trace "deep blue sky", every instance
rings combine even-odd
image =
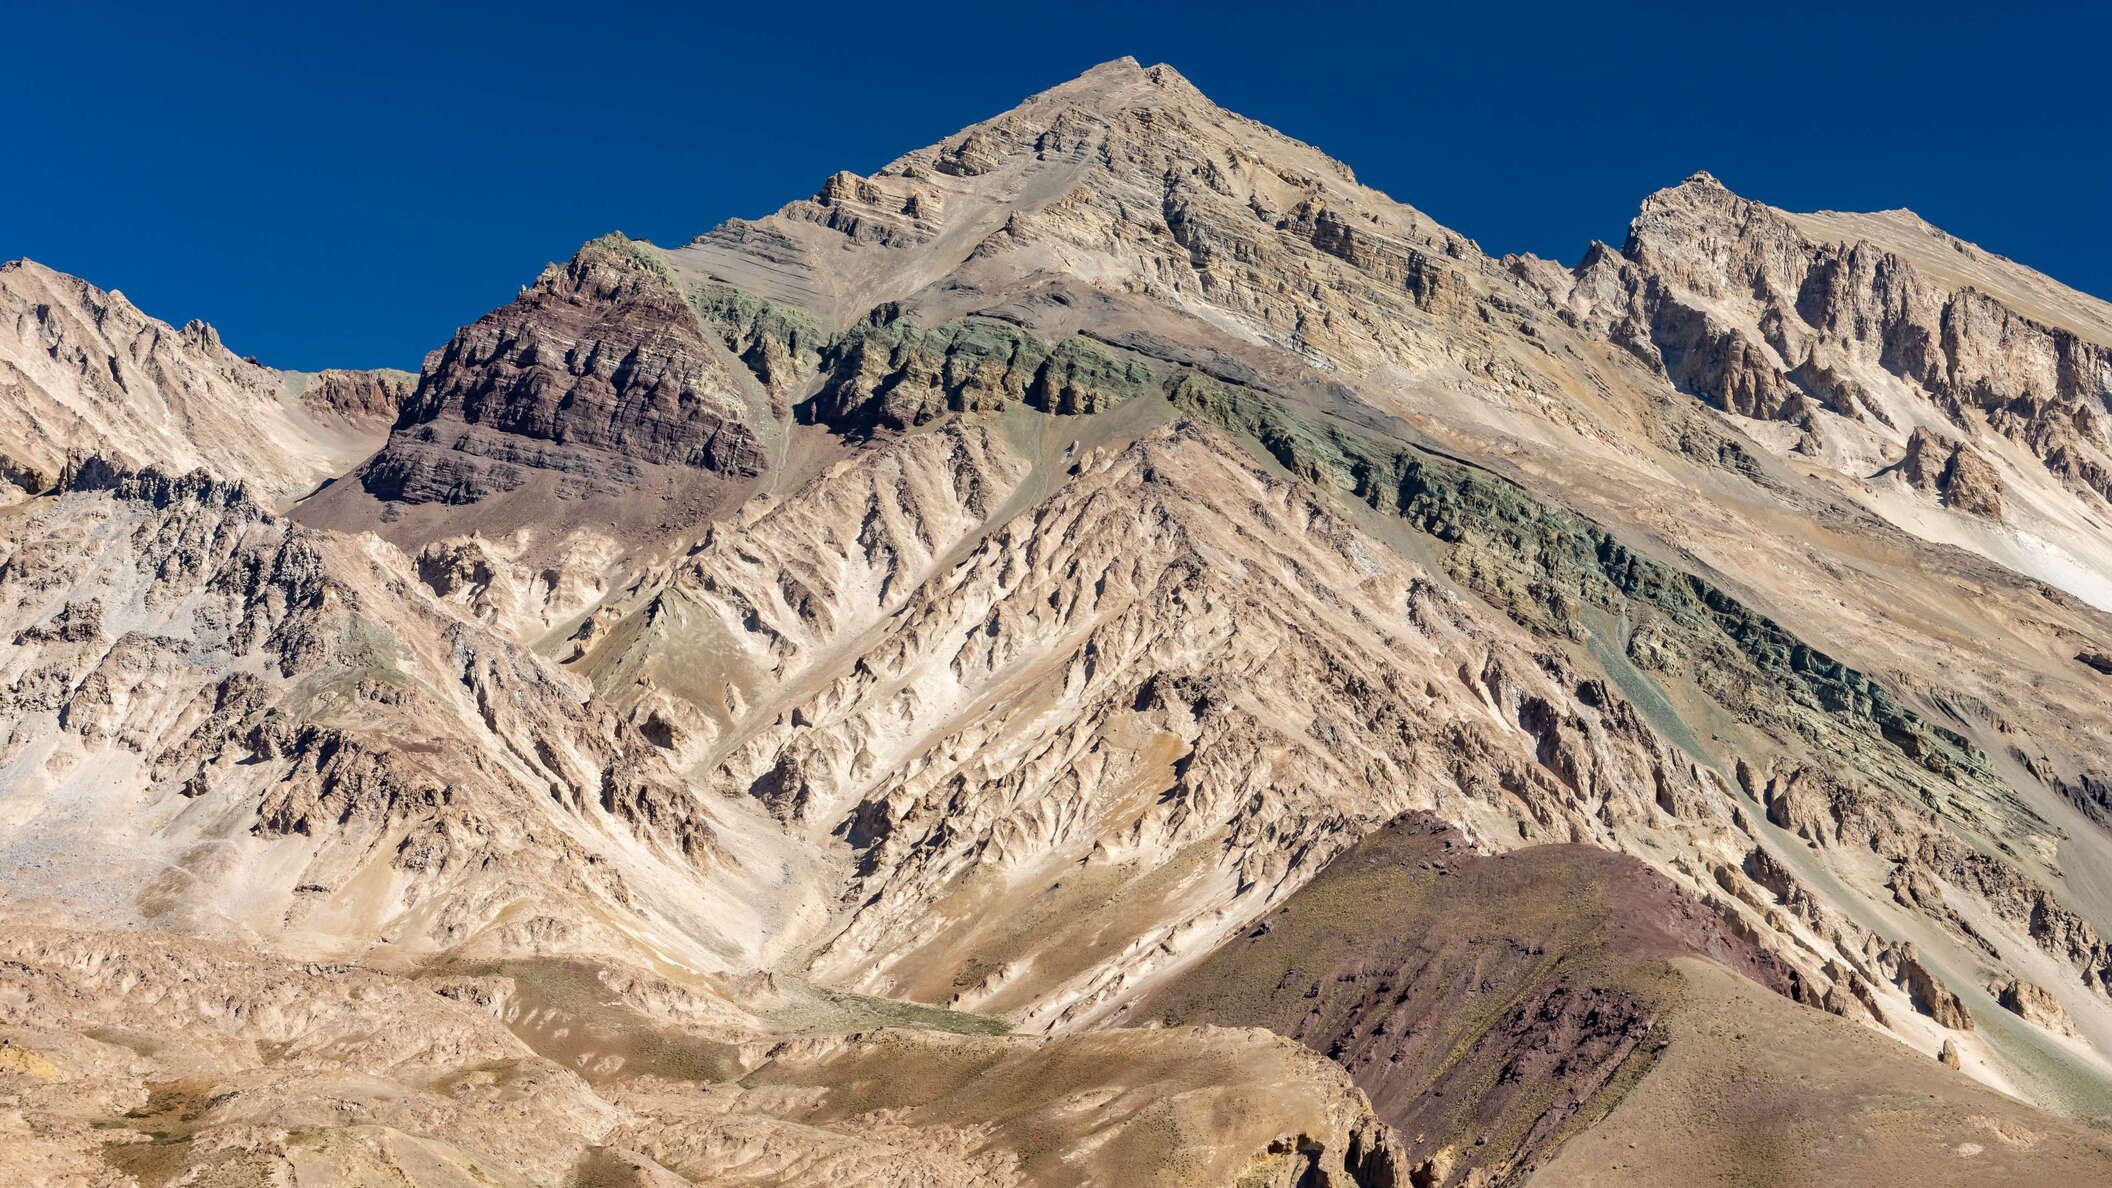
[[[1990,3],[1875,6],[1496,4],[1390,5],[874,4],[467,4],[101,3],[51,0],[9,6],[0,87],[9,145],[0,182],[0,259],[26,255],[124,292],[157,317],[213,321],[231,347],[282,367],[406,366],[585,239],[614,228],[667,244],[810,193],[836,168],[866,171],[1111,57],[1171,62],[1218,102],[1324,147],[1375,185],[1498,251],[1528,251],[1573,262],[1589,238],[1618,239],[1641,196],[1704,167],[1744,194],[1794,209],[1911,207],[1945,228],[2099,295],[2112,295],[2112,148],[2105,66],[2112,16],[2080,6],[2007,15]]]

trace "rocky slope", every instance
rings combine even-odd
[[[2060,1180],[2101,1161],[2112,1139],[2095,1129],[2050,1119],[1854,1027],[1786,1002],[1783,965],[1642,864],[1594,847],[1550,844],[1489,858],[1431,817],[1410,817],[1368,836],[1257,926],[1139,1005],[1140,1016],[1168,1020],[1260,1023],[1328,1054],[1348,1069],[1403,1138],[1412,1179],[1477,1183],[1523,1179],[1544,1165],[1549,1183],[1690,1183],[1753,1178],[1794,1182],[1919,1183]],[[1373,916],[1396,922],[1382,937],[1360,923]]]
[[[1942,233],[1908,212],[1791,214],[1737,197],[1705,172],[1648,199],[1619,252],[1597,245],[1568,277],[1525,265],[1575,323],[1626,348],[1682,390],[1742,419],[1751,436],[1792,459],[1839,475],[1848,494],[1918,535],[1965,546],[2103,607],[2109,604],[2104,567],[2105,500],[2112,485],[2112,440],[2103,419],[2112,387],[2112,307]]]
[[[5,857],[18,893],[38,892],[64,902],[68,916],[264,940],[291,952],[333,957],[401,947],[414,952],[511,945],[534,935],[611,954],[637,953],[641,941],[700,968],[740,952],[765,926],[693,905],[733,870],[707,804],[681,783],[633,728],[530,654],[437,608],[402,555],[372,538],[319,535],[271,514],[242,483],[118,467],[93,457],[62,473],[55,493],[0,511],[0,595],[12,644],[0,672],[8,732],[0,746],[7,776]]]
[[[553,510],[575,505],[572,516],[637,516],[636,505],[667,504],[658,515],[692,523],[711,507],[718,486],[763,474],[784,413],[708,336],[656,248],[612,235],[584,246],[568,264],[551,266],[517,301],[464,328],[432,359],[402,407],[385,447],[363,463],[342,492],[325,492],[307,513],[312,521],[365,526],[378,500],[380,523],[397,539],[440,532],[465,517],[447,515],[448,508],[482,504],[472,522],[488,529],[500,515],[547,523]]]
[[[637,1025],[625,1054],[581,1057],[538,1024],[564,1013],[532,978],[469,973],[406,978],[348,965],[297,964],[154,934],[61,932],[13,926],[0,935],[10,993],[0,1004],[0,1168],[13,1182],[47,1184],[232,1183],[479,1185],[864,1183],[907,1186],[1402,1183],[1390,1139],[1338,1067],[1263,1030],[1210,1028],[1101,1032],[1048,1043],[926,1030],[820,1035],[769,1042],[711,1041],[665,1026]],[[622,1014],[653,985],[589,978],[579,1008]]]
[[[1704,175],[1648,199],[1623,249],[1594,247],[1576,268],[1487,255],[1314,149],[1214,106],[1173,70],[1119,61],[761,220],[731,222],[675,249],[604,236],[430,355],[419,378],[271,373],[35,265],[10,266],[35,340],[16,503],[0,510],[1,854],[15,911],[52,929],[16,933],[8,1081],[21,1150],[92,1183],[270,1171],[305,1182],[333,1159],[421,1182],[1453,1184],[1576,1182],[1587,1150],[1652,1182],[1814,1174],[1863,1159],[2004,1183],[2112,1175],[2112,896],[2112,624],[2097,604],[2107,307],[1900,215],[1791,215],[1738,198]],[[178,983],[276,984],[290,959],[325,962],[267,1006],[219,1008],[211,1058],[106,1000],[150,950]],[[343,998],[399,996],[438,1056],[366,1055]],[[210,419],[274,410],[346,427],[338,454],[278,427],[227,452]],[[1715,1070],[1728,1065],[1798,1101],[1741,1113]],[[291,1049],[276,1020],[299,1002],[334,1020]],[[163,401],[151,435],[105,374]],[[115,1054],[115,1028],[156,1036]]]
[[[194,321],[176,330],[145,315],[123,297],[23,259],[0,264],[0,404],[7,427],[0,429],[0,489],[14,498],[47,492],[71,456],[91,453],[176,474],[203,467],[221,478],[245,480],[270,501],[288,501],[341,474],[379,444],[411,379],[400,371],[283,373],[233,355],[210,326]]]

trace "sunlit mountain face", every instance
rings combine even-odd
[[[0,269],[0,1181],[84,1185],[1305,1185],[2086,1184],[2112,1174],[2112,307],[1900,212],[1794,214],[1741,198],[1704,173],[1644,198],[1623,245],[1589,244],[1576,266],[1485,253],[1310,146],[1217,107],[1171,68],[1118,60],[867,175],[674,246],[604,235],[430,352],[422,372],[281,372],[32,261]]]

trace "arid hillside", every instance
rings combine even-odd
[[[0,276],[0,1178],[59,1184],[1013,1185],[2032,1184],[2112,1182],[2112,307],[1898,212],[1793,214],[1741,198],[1704,173],[1645,198],[1623,245],[1589,244],[1576,266],[1486,253],[1313,148],[1216,106],[1171,68],[1118,60],[866,175],[672,247],[606,234],[431,351],[422,372],[279,372],[30,261]]]

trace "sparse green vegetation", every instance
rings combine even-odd
[[[1011,1025],[1000,1019],[894,999],[888,999],[816,987],[812,989],[817,998],[843,1012],[844,1020],[853,1030],[871,1027],[899,1027],[946,1032],[952,1034],[997,1036],[1011,1033]]]
[[[1487,470],[1189,366],[1153,358],[1080,336],[1052,343],[1011,322],[973,315],[926,328],[890,305],[826,344],[818,342],[812,320],[724,285],[698,296],[729,328],[729,345],[775,341],[775,358],[797,358],[823,380],[800,412],[808,420],[859,433],[911,427],[950,413],[996,413],[1019,406],[1053,414],[1098,413],[1145,396],[1163,396],[1176,410],[1248,441],[1302,482],[1400,519],[1436,544],[1445,574],[1534,631],[1585,643],[1624,690],[1650,672],[1692,686],[1734,718],[1814,747],[1918,802],[1930,777],[1965,790],[1965,799],[1987,805],[2015,800],[1979,751],[1961,735],[1916,714],[1874,680],[1804,642],[1701,576],[1633,548],[1599,526]],[[1596,615],[1632,626],[1618,642],[1595,636],[1587,622]],[[1672,735],[1703,759],[1691,729]]]
[[[579,254],[583,255],[590,251],[597,250],[615,253],[646,268],[673,286],[677,283],[673,270],[660,250],[649,243],[632,239],[620,231],[611,231],[583,245]]]
[[[1543,502],[1515,483],[1458,460],[1329,421],[1258,393],[1192,374],[1177,381],[1175,404],[1256,443],[1287,470],[1322,490],[1338,491],[1408,523],[1444,545],[1443,563],[1449,576],[1536,632],[1582,640],[1589,609],[1636,623],[1624,658],[1644,672],[1657,670],[1688,680],[1737,718],[1797,738],[1872,776],[1889,774],[1899,795],[1910,795],[1928,775],[1953,782],[1984,803],[2011,799],[1983,755],[1958,733],[1922,719],[1869,677],[1817,650],[1699,576],[1648,556],[1573,512]]]

